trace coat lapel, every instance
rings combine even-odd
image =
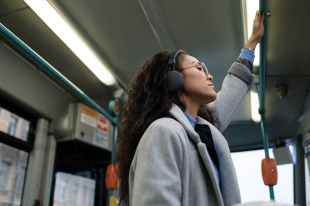
[[[215,148],[219,161],[220,178],[221,180],[220,184],[221,186],[221,190],[225,205],[231,205],[236,204],[241,202],[240,192],[237,180],[237,178],[235,170],[232,159],[231,160],[230,150],[227,142],[223,135],[221,134],[217,128],[216,128],[211,124],[205,120],[201,118],[199,118],[199,122],[204,124],[208,124],[211,130],[212,136],[214,142]]]
[[[210,178],[218,200],[219,204],[220,205],[224,205],[223,198],[221,192],[219,183],[217,180],[215,168],[211,166],[212,164],[211,159],[207,151],[206,144],[202,143],[200,138],[198,134],[197,134],[187,118],[186,117],[184,113],[178,106],[174,105],[170,110],[170,114],[174,116],[183,126],[192,142],[194,142],[194,144],[196,144],[197,151],[200,156]]]

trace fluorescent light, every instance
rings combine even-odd
[[[107,85],[111,85],[115,83],[115,80],[106,65],[90,47],[77,32],[55,9],[47,0],[24,0],[28,5],[43,21],[70,49],[85,65],[88,69],[96,75],[98,79]]]
[[[250,94],[251,108],[251,117],[254,122],[259,122],[261,121],[261,117],[259,113],[259,100],[258,93],[254,91],[251,90]]]

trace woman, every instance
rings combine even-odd
[[[224,80],[221,90],[218,94],[215,92],[212,80],[213,78],[206,68],[204,64],[194,57],[181,50],[174,53],[162,52],[155,55],[151,60],[146,62],[135,78],[130,90],[119,139],[119,152],[121,187],[121,199],[131,206],[171,205],[175,206],[226,205],[232,205],[240,202],[240,194],[233,164],[228,145],[222,134],[232,119],[233,113],[248,91],[252,82],[251,68],[254,57],[254,50],[263,33],[263,16],[257,11],[254,23],[252,36],[241,51],[239,58],[233,63]]]

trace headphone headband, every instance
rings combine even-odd
[[[171,71],[176,70],[175,65],[176,67],[177,59],[177,58],[179,55],[180,54],[184,51],[180,50],[177,50],[172,52],[171,52],[169,56],[168,65],[168,67]]]

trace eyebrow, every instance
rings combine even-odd
[[[190,63],[194,64],[201,61],[197,60],[197,61],[193,61]]]

